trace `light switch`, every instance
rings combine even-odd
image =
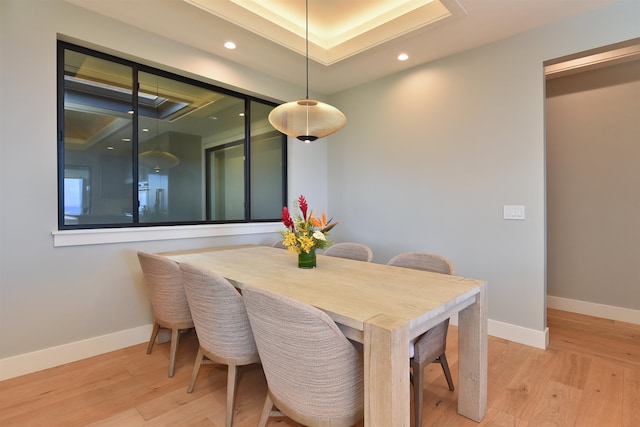
[[[503,210],[503,219],[508,219],[525,220],[525,205],[504,205]]]

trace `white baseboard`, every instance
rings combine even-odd
[[[636,324],[640,324],[640,310],[631,309],[595,303],[547,295],[547,307],[550,308],[602,318]]]
[[[146,325],[131,329],[45,349],[6,358],[0,360],[0,381],[79,360],[149,341],[152,325]]]
[[[549,342],[549,331],[546,327],[544,331],[540,331],[519,326],[494,320],[488,318],[488,335],[500,338],[541,349],[547,349]],[[456,315],[450,319],[451,324],[457,326],[458,324],[458,316]]]
[[[545,327],[544,331],[540,331],[494,320],[488,320],[488,331],[489,335],[541,349],[546,349],[549,344],[549,329]]]
[[[11,357],[0,359],[0,381],[83,359],[148,341],[152,328],[152,324],[76,342]],[[489,319],[488,324],[488,331],[489,335],[505,339],[538,348],[545,349],[548,345],[548,328],[543,331],[539,331]],[[451,319],[451,324],[458,326],[458,318],[456,314]],[[160,334],[158,342],[166,341],[169,337],[164,337]]]

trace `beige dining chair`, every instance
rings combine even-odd
[[[437,363],[441,365],[450,390],[455,390],[445,352],[449,320],[448,318],[417,338],[412,343],[413,356],[410,362],[411,369],[413,373],[412,378],[414,389],[414,414],[416,427],[421,426],[424,378],[424,368],[431,363]],[[449,260],[441,255],[420,252],[407,252],[394,256],[387,264],[394,266],[421,270],[445,274],[455,274],[454,264]]]
[[[340,243],[336,243],[326,249],[323,253],[323,255],[351,259],[360,261],[371,262],[373,257],[372,250],[366,245],[359,243],[344,242]]]
[[[174,373],[176,356],[181,333],[186,330],[192,329],[194,325],[182,282],[182,277],[179,266],[176,262],[165,257],[140,251],[137,254],[144,278],[150,292],[154,321],[152,332],[147,348],[147,354],[151,353],[160,328],[171,329],[171,340],[168,377],[173,377]]]
[[[242,296],[230,282],[219,274],[188,263],[181,263],[180,268],[182,272],[183,282],[199,342],[199,348],[188,389],[189,394],[193,391],[200,367],[202,363],[216,363],[228,365],[227,389],[226,426],[232,426],[237,386],[239,381],[239,367],[256,363],[260,361]]]
[[[280,240],[272,244],[272,247],[282,249],[288,249],[288,248],[285,244],[284,246],[283,240]]]
[[[247,310],[267,381],[268,392],[258,426],[264,427],[271,416],[287,416],[297,422],[307,426],[329,426],[333,427],[352,426],[364,418],[363,357],[347,339],[328,315],[317,308],[270,291],[252,287],[244,287],[243,293]]]

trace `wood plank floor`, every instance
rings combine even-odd
[[[555,426],[640,427],[640,326],[549,309],[550,347],[544,351],[493,337],[489,337],[489,369],[488,412],[480,425],[457,414],[457,392],[449,392],[439,365],[432,364],[426,371],[423,426],[516,426],[520,427]],[[0,382],[0,426],[224,426],[225,415],[226,368],[214,365],[203,365],[193,394],[185,393],[198,345],[194,333],[183,336],[179,350],[174,379],[167,377],[169,344],[156,345],[151,355],[147,355],[143,344],[69,364]],[[248,367],[241,376],[233,426],[244,427],[256,425],[266,391],[264,376],[258,367]],[[448,357],[454,379],[457,384],[457,329],[452,326],[449,335]],[[300,426],[288,419],[271,419],[268,426]]]

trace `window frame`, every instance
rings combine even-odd
[[[58,231],[71,230],[132,229],[143,227],[167,227],[213,225],[218,224],[246,224],[280,222],[279,211],[276,217],[267,219],[253,220],[251,214],[251,102],[276,107],[277,103],[248,94],[217,86],[216,85],[122,58],[79,45],[59,40],[57,44],[57,155],[58,223]],[[192,85],[244,100],[244,154],[246,160],[244,166],[244,218],[231,220],[208,220],[206,214],[203,220],[152,222],[140,222],[138,186],[139,182],[138,156],[139,152],[139,140],[138,75],[142,72],[149,73],[165,78]],[[65,53],[68,50],[131,67],[132,71],[132,105],[134,112],[132,120],[132,142],[131,163],[133,180],[131,205],[133,219],[131,223],[85,224],[65,224],[64,203],[65,147],[64,139],[65,131],[64,125],[65,107]],[[281,149],[282,159],[282,187],[279,192],[282,206],[286,206],[288,181],[287,172],[287,136],[281,133],[282,141]],[[206,165],[207,148],[202,146],[203,165]],[[205,191],[202,202],[208,204],[209,194]],[[205,166],[205,176],[209,173]]]

